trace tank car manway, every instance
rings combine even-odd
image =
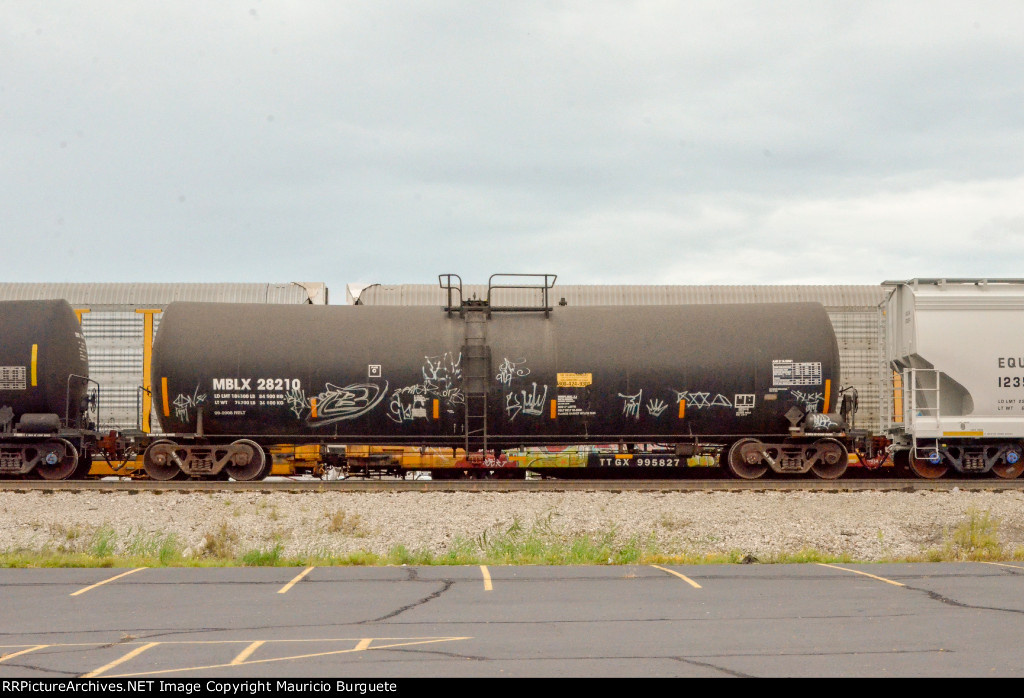
[[[118,492],[293,492],[297,493],[342,492],[543,492],[576,491],[613,492],[627,491],[652,492],[716,491],[721,492],[764,491],[801,491],[846,492],[869,491],[1024,491],[1024,480],[981,479],[975,478],[964,480],[880,479],[827,481],[816,479],[796,480],[788,479],[726,480],[536,480],[520,481],[498,480],[429,481],[417,480],[350,480],[322,481],[313,479],[299,480],[245,482],[197,480],[165,482],[140,480],[62,481],[0,481],[0,492],[55,491],[66,492],[103,491]]]

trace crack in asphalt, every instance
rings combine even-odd
[[[632,623],[698,623],[732,621],[776,621],[793,619],[785,616],[748,616],[739,618],[705,617],[698,618],[690,617],[619,618],[497,620],[443,620],[397,621],[388,625],[417,625],[444,626],[478,624],[487,625],[537,625],[613,624]],[[219,632],[256,631],[279,631],[290,629],[338,628],[350,626],[364,626],[371,623],[390,619],[405,611],[439,597],[450,585],[422,599],[383,616],[373,619],[311,624],[274,624],[259,626],[244,626],[164,629],[148,628],[133,628],[132,632],[138,641],[148,641],[157,638],[187,634],[207,634]],[[872,619],[914,617],[919,614],[909,613],[892,613],[867,616],[851,614],[819,616],[802,616],[800,620],[815,620]],[[53,642],[54,636],[67,635],[84,635],[123,632],[123,628],[110,629],[63,630],[50,633],[36,631],[29,636]],[[0,633],[0,637],[8,636],[22,639],[26,633],[18,632]],[[120,642],[93,646],[112,646]],[[27,644],[27,640],[18,644]]]
[[[705,668],[709,668],[733,677],[742,678],[755,678],[755,675],[748,674],[735,670],[730,669],[714,664],[707,662],[703,662],[693,659],[685,657],[669,657],[684,664]]]
[[[134,635],[128,634],[124,634],[119,640],[101,645],[97,648],[102,649],[111,648],[123,644],[136,641],[140,639],[139,637]]]
[[[907,590],[923,593],[931,599],[952,607],[974,610],[990,611],[1002,613],[1024,614],[1024,609],[1018,608],[1008,608],[992,606],[976,605],[958,601],[931,590],[916,587],[906,586]]]
[[[57,644],[52,644],[47,647],[32,653],[25,658],[32,656],[36,657],[47,656],[64,656],[95,651],[99,649],[114,647],[125,642],[130,642],[137,639],[127,635],[117,642],[82,646],[64,646]],[[61,676],[78,677],[82,674],[78,671],[57,669],[38,665],[19,662],[3,662],[3,667],[14,667],[20,669],[27,669]]]
[[[443,595],[456,583],[454,579],[441,580],[444,586],[425,597],[376,618],[338,623],[248,626],[165,629],[132,629],[138,636],[125,638],[98,646],[107,648],[135,640],[151,640],[157,638],[188,634],[207,634],[219,632],[257,631],[268,630],[279,632],[283,629],[337,628],[347,626],[361,626],[391,620],[411,609],[421,606]],[[557,625],[580,624],[601,624],[679,622],[701,623],[728,620],[720,617],[657,617],[653,618],[635,618],[515,620],[486,620],[485,625],[517,625],[548,624]],[[906,590],[922,593],[930,599],[954,608],[1002,613],[1024,614],[1024,609],[1010,608],[972,604],[956,600],[929,589],[907,586]],[[914,617],[917,613],[890,613],[867,616],[856,614],[817,616],[803,616],[803,620],[818,619],[837,620],[846,619]],[[124,632],[123,628],[114,629],[64,630],[51,634],[33,632],[36,637],[48,637],[52,640],[53,635]],[[398,621],[394,625],[464,625],[474,621],[466,620],[429,620],[425,621]],[[753,621],[758,620],[786,620],[786,617],[774,616],[736,618],[731,620]],[[410,567],[405,570],[409,581],[421,581],[416,570]],[[15,632],[0,632],[0,637],[23,637],[25,633]]]
[[[392,612],[380,617],[356,622],[355,625],[363,625],[371,623],[380,622],[397,616],[407,611],[425,604],[439,597],[445,593],[454,585],[455,581],[450,579],[444,580],[442,588],[427,596],[415,602],[399,608]]]
[[[13,663],[5,662],[3,666],[8,667],[38,671],[43,673],[74,678],[78,677],[82,674],[76,671],[62,670],[29,664]]]
[[[399,647],[395,648],[388,648],[388,652],[403,653],[421,655],[436,655],[439,657],[453,659],[463,659],[477,661],[495,661],[494,658],[453,652],[448,652],[437,650],[406,648]]]
[[[433,584],[440,583],[441,587],[423,597],[376,618],[339,623],[325,623],[284,625],[274,624],[261,626],[164,629],[134,629],[130,635],[124,635],[118,640],[92,646],[91,650],[114,647],[128,643],[184,635],[204,635],[221,632],[256,631],[270,630],[278,633],[285,628],[300,629],[354,627],[390,621],[410,610],[427,604],[448,592],[457,582],[453,579],[430,580],[420,579],[416,567],[403,567],[405,580],[379,580],[414,582]],[[637,618],[561,620],[509,620],[485,621],[485,625],[544,625],[609,623],[726,621],[731,620],[750,621],[758,619],[749,617],[731,619],[721,618]],[[952,608],[1024,615],[1024,608],[1010,608],[964,602],[927,588],[905,586],[905,590],[924,594],[925,598]],[[396,652],[440,659],[464,659],[476,661],[494,661],[494,658],[433,649],[393,648]],[[736,677],[751,677],[752,675],[693,657],[681,656],[645,657],[641,659],[669,659],[685,664],[708,669]],[[938,649],[934,650],[903,650],[881,651],[793,653],[793,656],[822,656],[874,654],[886,655],[950,651]],[[12,662],[4,666],[59,676],[75,676],[74,672],[38,666],[32,663]],[[901,612],[877,615],[845,614],[841,616],[819,616],[826,619],[857,618],[894,618],[920,615]],[[394,621],[392,625],[465,625],[475,621],[436,620],[432,621]],[[767,656],[760,653],[709,655],[703,659],[725,661],[729,658]],[[121,629],[79,631],[89,633],[126,632]],[[1024,571],[1003,570],[1005,575],[1020,576]],[[0,637],[25,634],[9,632],[0,633]],[[66,629],[54,634],[62,635],[71,632]],[[88,651],[84,648],[72,651]]]

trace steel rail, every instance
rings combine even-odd
[[[387,479],[353,479],[325,481],[312,478],[276,479],[256,482],[119,480],[115,479],[54,481],[36,480],[0,480],[0,492],[45,491],[49,492],[104,491],[163,492],[378,492],[386,491],[433,492],[535,492],[580,491],[613,492],[619,491],[664,492],[710,491],[723,492],[764,491],[852,492],[861,491],[1019,491],[1024,489],[1024,480],[1003,480],[994,478],[951,480],[898,479],[802,480],[783,479],[735,480],[570,480],[549,479],[520,481],[500,480],[448,480],[442,481]]]

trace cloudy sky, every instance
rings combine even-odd
[[[348,283],[435,283],[442,272],[479,283],[495,272],[554,272],[562,283],[869,283],[916,277],[1024,277],[1024,2],[867,1],[459,1],[313,0],[222,2],[0,0],[0,245],[6,281],[327,281],[339,302]]]

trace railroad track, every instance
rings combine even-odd
[[[353,479],[326,481],[311,478],[291,479],[274,479],[257,482],[216,481],[186,481],[118,480],[114,479],[71,481],[19,480],[0,480],[0,491],[26,492],[31,491],[70,492],[84,491],[189,492],[230,492],[234,491],[287,492],[379,492],[389,491],[444,492],[460,491],[469,492],[633,491],[646,492],[705,491],[802,491],[821,492],[886,491],[1018,491],[1024,488],[1024,480],[1005,480],[994,478],[957,480],[887,479],[856,479],[833,481],[819,480],[763,479],[752,481],[727,479],[717,480],[562,480],[552,479],[517,481],[503,480],[467,480],[445,481],[388,479]]]

